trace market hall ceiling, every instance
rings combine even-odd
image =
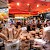
[[[24,0],[13,0],[9,0],[9,3],[13,2],[22,1],[23,3]],[[50,0],[32,0],[33,1],[39,1],[50,2]],[[25,0],[25,1],[27,2],[27,0]],[[28,0],[28,1],[32,1],[30,0]]]
[[[9,9],[10,7],[9,12],[12,13],[25,12],[31,12],[38,13],[36,12],[40,13],[47,12],[49,11],[50,13],[50,0],[9,0],[9,7],[10,5]]]

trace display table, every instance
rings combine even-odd
[[[12,43],[8,42],[10,43],[5,43],[5,50],[19,50],[19,47],[20,41],[18,40],[14,41],[10,42]]]

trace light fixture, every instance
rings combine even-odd
[[[21,4],[18,2],[17,5],[18,6]]]
[[[41,5],[37,4],[37,8],[38,7]]]
[[[30,4],[27,4],[28,7]]]
[[[23,19],[25,17],[20,17],[22,16],[18,17],[14,17],[17,19]]]
[[[8,8],[11,9],[10,5]]]

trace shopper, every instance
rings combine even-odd
[[[43,31],[44,35],[44,40],[47,42],[44,44],[43,45],[44,50],[50,50],[50,26],[43,29],[45,30]]]
[[[38,22],[37,27],[40,28],[41,28],[41,24],[39,19]]]

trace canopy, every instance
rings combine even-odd
[[[9,13],[12,14],[31,14],[36,15],[40,13],[50,12],[50,2],[47,2],[50,0],[46,1],[48,0],[9,0]]]

